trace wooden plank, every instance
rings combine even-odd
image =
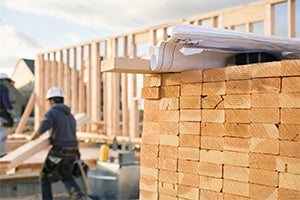
[[[93,133],[77,132],[77,138],[80,139],[84,139],[95,140],[108,143],[110,144],[112,143],[115,136],[101,135],[95,134]],[[116,136],[117,142],[119,144],[121,144],[122,141],[129,142],[129,139],[133,145],[140,145],[141,143],[141,138],[133,138],[122,136]]]
[[[179,183],[178,187],[178,191],[177,193],[178,197],[182,198],[182,199],[186,198],[187,199],[199,199],[199,189],[197,188],[181,185]]]
[[[241,94],[237,95],[231,94],[233,95],[226,95],[224,98],[224,107],[227,109],[250,109],[251,105],[251,98],[250,94]]]
[[[249,153],[249,166],[250,168],[254,168],[270,170],[275,171],[277,168],[277,162],[281,162],[279,161],[277,161],[277,155],[273,155],[260,153]]]
[[[224,179],[238,181],[245,182],[249,182],[249,168],[245,167],[235,166],[228,165],[224,165]]]
[[[200,176],[200,180],[199,183],[200,181],[199,188],[202,190],[208,190],[218,192],[222,190],[223,184],[223,180],[220,178],[211,177],[207,176]]]
[[[178,150],[178,159],[182,159],[189,160],[199,161],[199,155],[200,157],[199,150],[198,148],[179,147]]]
[[[29,100],[27,104],[24,112],[19,123],[15,132],[15,134],[19,134],[23,132],[24,127],[31,112],[36,101],[36,95],[35,91],[33,91]]]
[[[0,173],[7,173],[9,170],[14,168],[20,165],[25,160],[43,149],[48,148],[50,144],[50,140],[49,139],[50,135],[49,132],[47,132],[43,134],[38,138],[23,145],[12,152],[9,153],[5,156],[0,159],[0,163],[1,165],[0,169]],[[78,128],[88,122],[88,117],[84,114],[77,114],[73,117],[75,117],[77,125]]]
[[[280,145],[279,140],[275,139],[263,138],[256,138],[252,137],[250,140],[250,152],[263,153],[277,155],[279,154],[279,149]]]
[[[227,86],[225,88],[225,83],[224,81],[222,82],[211,82],[203,83],[203,86],[202,91],[203,95],[225,95],[225,90]]]
[[[249,196],[249,185],[251,184],[243,182],[235,181],[224,179],[223,184],[223,192],[226,193],[233,194],[241,196]]]
[[[251,65],[244,65],[242,66],[233,66],[227,67],[225,68],[226,72],[226,80],[236,80],[251,79],[252,77],[252,69]]]
[[[143,88],[142,89],[142,98],[145,99],[160,99],[160,91],[158,87],[145,87]]]
[[[265,186],[269,186],[274,188],[278,187],[279,182],[278,179],[278,172],[274,171],[272,171],[261,169],[256,169],[250,168],[249,171],[249,182],[256,184],[264,185]]]
[[[104,72],[111,72],[130,73],[134,73],[147,74],[158,73],[153,71],[152,71],[150,67],[150,61],[145,59],[131,58],[113,58],[111,59],[107,59],[102,61],[101,64],[101,71]]]
[[[160,74],[156,74],[154,75],[145,75],[143,78],[143,86],[146,87],[157,87],[161,86],[161,76]]]
[[[200,146],[200,137],[199,135],[183,134],[185,135],[180,134],[179,137],[179,146],[182,147],[199,148]]]
[[[178,172],[169,171],[169,170],[160,169],[159,172],[159,181],[164,182],[166,182],[176,184],[178,181]]]
[[[35,140],[27,143],[18,148],[12,152],[9,153],[5,156],[0,159],[1,167],[1,173],[7,173],[9,170],[18,166],[26,159],[36,153],[49,146],[50,143],[49,138],[50,137],[49,133],[45,133]]]
[[[227,68],[218,68],[216,69],[204,69],[203,72],[203,82],[210,82],[225,81],[226,77],[226,74]]]
[[[249,196],[253,199],[291,199],[293,198],[288,198],[285,196],[281,198],[278,198],[277,195],[278,192],[277,191],[278,189],[273,187],[265,186],[258,184],[250,184],[249,189]],[[296,199],[295,197],[294,199]]]
[[[171,98],[175,97],[175,98],[180,96],[180,86],[162,86],[164,87],[160,87],[160,97],[163,98]]]
[[[296,174],[283,173],[279,173],[279,187],[281,188],[285,188],[287,189],[299,191],[300,189],[300,175]]]
[[[196,188],[200,185],[199,184],[200,179],[198,174],[194,174],[182,172],[179,172],[178,175],[178,184],[182,185],[191,186]]]
[[[164,98],[160,99],[160,107],[159,105],[160,110],[178,110],[179,108],[179,98]]]
[[[200,162],[199,165],[199,175],[204,176],[206,176],[218,178],[222,178],[223,176],[223,165],[221,164],[210,163],[204,162]]]

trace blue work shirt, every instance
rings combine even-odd
[[[9,96],[9,92],[8,88],[4,85],[4,83],[0,81],[0,110],[12,110],[13,108],[13,107],[10,101]]]
[[[44,133],[48,130],[52,129],[50,132],[51,136],[50,137],[51,144],[54,146],[61,147],[77,147],[78,145],[78,141],[76,135],[76,121],[74,117],[71,113],[69,107],[62,103],[57,103],[52,106],[46,113],[44,117],[38,130],[40,133]]]

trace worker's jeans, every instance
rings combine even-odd
[[[83,199],[83,195],[80,190],[80,189],[75,181],[72,176],[67,176],[62,178],[62,182],[63,182],[67,190],[70,195],[72,200],[78,200]],[[52,200],[52,188],[51,184],[52,184],[50,180],[42,178],[41,180],[42,194],[42,199],[45,200]]]
[[[6,154],[6,149],[5,145],[6,147],[7,132],[5,128],[0,125],[0,157]]]
[[[71,173],[74,165],[74,159],[62,159],[57,161],[59,162],[51,162],[56,160],[52,158],[56,158],[60,159],[61,158],[50,156],[48,155],[45,162],[41,176],[41,182],[42,196],[43,200],[52,200],[52,183],[61,180],[65,186],[72,200],[75,200],[82,199],[83,195],[78,185],[75,181]]]

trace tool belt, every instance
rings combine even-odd
[[[74,161],[80,158],[80,154],[78,148],[76,147],[53,147],[49,152],[45,161],[41,174],[41,178],[47,179],[52,182],[56,182],[60,180],[64,176],[68,176],[72,175],[73,170],[74,166]]]
[[[77,147],[60,147],[54,146],[56,147],[53,147],[50,151],[48,155],[57,156],[57,157],[66,158],[74,159],[75,160],[80,158],[80,153]]]

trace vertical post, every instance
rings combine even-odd
[[[273,35],[275,34],[274,23],[275,22],[274,17],[274,5],[272,3],[268,2],[266,5],[266,16],[264,22],[264,33],[267,35]]]
[[[130,74],[129,77],[129,81],[131,92],[129,92],[130,102],[130,123],[129,127],[130,133],[130,137],[135,138],[135,137],[139,137],[139,118],[137,97],[136,78],[136,74]],[[131,57],[134,58],[136,57],[136,47],[134,35],[133,35],[131,43]],[[164,38],[168,37],[167,36],[167,28],[164,28]]]
[[[296,21],[295,23],[296,19],[295,20],[296,16],[295,7],[296,6],[295,4],[295,0],[288,0],[288,36],[291,37],[295,37],[296,35],[296,31],[295,27],[296,25]]]
[[[114,109],[113,111],[114,98],[113,100],[112,97],[112,93],[114,89],[112,84],[113,80],[112,82],[113,76],[112,78],[112,73],[108,72],[106,74],[105,81],[105,85],[106,93],[105,91],[106,96],[105,101],[106,99],[106,116],[105,114],[106,120],[106,131],[109,136],[113,135],[113,125],[112,123],[114,114],[113,116]],[[110,48],[110,41],[108,44],[108,48]]]
[[[64,82],[63,84],[64,80],[64,69],[63,56],[63,52],[61,49],[59,52],[60,59],[59,60],[59,71],[58,76],[59,74],[59,79],[58,86],[62,88],[64,88]]]
[[[37,130],[39,126],[39,124],[45,111],[45,81],[44,77],[45,73],[44,60],[44,55],[38,55],[35,59],[35,83],[35,93],[37,94],[36,98],[35,111],[34,109],[35,114],[34,123],[34,130]]]
[[[103,73],[103,120],[104,124],[103,128],[103,132],[107,134],[108,136],[108,123],[109,123],[108,119],[110,110],[109,106],[108,91],[108,74],[110,73]],[[107,59],[108,57],[108,53],[110,48],[109,43],[110,45],[109,40],[106,39],[104,43],[104,54],[105,54],[104,58]]]
[[[52,81],[51,66],[52,62],[51,64],[51,55],[48,51],[47,56],[47,57],[44,55],[43,57],[45,70],[44,68],[44,84],[45,90],[48,90],[51,86],[52,88]],[[45,105],[45,109],[47,109],[51,106],[48,104],[47,104]],[[45,62],[45,57],[46,57],[46,61]]]
[[[202,20],[197,20],[197,25],[202,25]]]
[[[128,75],[127,73],[123,73],[121,79],[122,85],[121,83],[122,91],[122,126],[123,130],[122,132],[123,136],[129,136],[129,119],[128,100]],[[124,38],[124,47],[123,45],[124,53],[124,57],[127,58],[128,58],[128,38],[126,35]]]
[[[71,103],[70,102],[71,95],[70,92],[71,88],[70,90],[71,79],[70,81],[71,77],[70,64],[70,49],[66,49],[66,65],[65,63],[64,67],[65,83],[64,84],[65,88],[64,86],[65,94],[65,104],[69,106],[70,106]]]
[[[246,26],[246,31],[249,32],[253,32],[253,24],[251,23],[247,23]]]
[[[47,53],[47,57],[46,68],[47,73],[46,74],[47,81],[46,85],[46,89],[49,89],[52,85],[52,81],[51,66],[50,53]]]
[[[58,82],[57,69],[57,62],[56,57],[56,53],[54,50],[53,55],[53,60],[51,74],[53,75],[51,76],[53,80],[52,84],[53,83],[52,87],[53,86],[57,86]]]
[[[73,49],[73,61],[74,65],[72,69],[72,95],[71,99],[72,99],[71,103],[72,113],[74,114],[78,112],[78,80],[77,63],[77,50],[75,46]]]
[[[92,107],[91,111],[91,120],[94,121],[98,122],[100,121],[101,113],[101,76],[100,65],[99,46],[99,42],[93,42],[91,45],[91,93],[90,91],[91,99],[91,109]],[[96,129],[96,125],[95,127],[91,126],[91,130],[93,131]]]
[[[150,35],[150,45],[155,45],[157,42],[157,31],[158,30],[155,29],[151,30]]]
[[[165,27],[163,28],[163,40],[167,40],[168,39],[167,27]],[[133,40],[134,40],[134,37],[133,37]],[[135,47],[135,45],[134,46]],[[133,35],[134,36],[134,35]],[[135,51],[136,51],[136,50]]]
[[[120,91],[119,86],[120,86],[119,79],[119,73],[106,73],[106,83],[107,81],[106,88],[106,92],[107,98],[106,96],[107,106],[106,114],[107,126],[107,135],[115,135],[119,134],[119,121],[120,123],[119,116],[120,95]],[[107,56],[108,58],[112,58],[117,55],[117,39],[113,38],[114,39],[109,39],[108,42],[109,42],[107,46],[108,50],[108,54]]]
[[[112,120],[114,133],[116,135],[120,135],[120,73],[113,73],[113,97],[112,99],[114,100],[113,107],[113,122]],[[113,57],[118,57],[118,38],[115,38],[113,41]]]
[[[81,56],[80,58],[81,62],[81,66],[79,74],[79,113],[85,113],[85,91],[84,74],[85,70],[84,61],[84,47],[82,44],[81,49]],[[84,127],[82,127],[78,129],[81,131],[85,130],[84,129]]]
[[[213,16],[212,19],[212,27],[218,27],[218,16]]]
[[[91,75],[92,71],[91,70],[91,52],[91,44],[88,44],[88,61],[86,63],[86,70],[87,74],[86,81],[87,79],[86,92],[86,108],[87,114],[90,118],[92,116],[91,113],[92,109],[91,108],[92,101],[91,103],[91,99],[92,91],[91,78],[92,80]],[[87,125],[87,131],[90,132],[91,130],[91,126],[89,125]]]

